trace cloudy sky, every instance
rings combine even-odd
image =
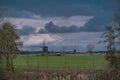
[[[0,9],[3,11],[4,15],[4,21],[8,21],[12,23],[17,30],[19,35],[20,35],[23,42],[24,42],[24,46],[23,49],[26,50],[39,50],[39,47],[43,42],[45,40],[47,45],[50,46],[50,50],[57,50],[64,46],[66,46],[68,50],[72,50],[73,48],[77,48],[78,50],[85,51],[85,48],[87,44],[94,44],[95,46],[95,50],[105,50],[103,46],[104,45],[98,45],[97,42],[101,39],[99,38],[102,32],[104,32],[105,28],[104,30],[105,25],[107,25],[111,23],[114,17],[114,0],[0,0]]]

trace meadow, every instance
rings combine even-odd
[[[96,69],[94,68],[98,69],[105,68],[107,64],[107,61],[105,59],[105,55],[103,54],[95,54],[91,56],[92,55],[85,54],[79,55],[81,54],[73,54],[75,55],[68,54],[70,55],[58,56],[44,56],[28,55],[19,55],[14,59],[14,63],[15,69],[35,69],[33,68],[46,69],[58,70],[69,69],[75,70],[82,69]]]

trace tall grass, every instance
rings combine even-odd
[[[14,80],[119,80],[120,78],[120,70],[112,69],[113,70],[109,69],[104,69],[106,70],[77,70],[79,71],[73,70],[38,70],[26,71],[22,71],[16,72],[11,75],[11,78]]]

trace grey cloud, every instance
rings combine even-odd
[[[86,23],[82,29],[82,31],[86,31],[91,32],[91,31],[96,32],[104,31],[105,29],[105,25],[106,25],[112,22],[113,18],[113,17],[112,13],[108,12],[104,12],[97,14],[97,15]]]
[[[35,13],[36,14],[43,16],[41,17],[46,17],[50,16],[54,17],[59,16],[66,17],[82,15],[87,16],[95,16],[94,18],[90,20],[81,28],[80,28],[76,26],[70,26],[69,28],[64,26],[60,27],[59,25],[53,25],[49,27],[46,27],[45,30],[40,30],[41,33],[43,33],[47,31],[50,32],[55,33],[59,32],[60,33],[71,32],[88,31],[92,32],[103,31],[104,29],[104,25],[112,21],[111,17],[114,15],[111,15],[113,10],[114,5],[113,0],[9,0],[0,0],[0,7],[4,9],[6,13],[7,16],[14,17],[27,17],[31,18],[31,15]],[[26,12],[23,11],[26,10]],[[23,13],[21,12],[22,10],[23,12]],[[31,13],[29,13],[30,10]],[[27,12],[28,11],[28,14]]]
[[[69,27],[64,26],[60,26],[56,25],[52,22],[47,23],[44,27],[46,29],[42,29],[38,32],[43,33],[66,33],[75,32],[79,32],[80,30],[80,28],[76,26],[73,25]]]
[[[44,27],[46,29],[42,29],[38,32],[43,33],[63,33],[78,32],[101,32],[105,30],[105,25],[106,25],[112,22],[113,16],[112,18],[112,13],[106,12],[102,12],[100,13],[93,18],[88,21],[83,27],[75,26],[76,25],[68,26],[70,27],[56,25],[52,22],[47,23]]]
[[[35,28],[28,26],[23,26],[23,28],[22,29],[18,29],[17,31],[19,35],[28,35],[35,32]]]
[[[22,16],[24,17],[24,13],[23,15],[19,14],[19,12],[25,10],[32,12],[34,12],[36,14],[44,16],[62,16],[66,17],[78,15],[84,15],[88,16],[95,15],[100,12],[100,10],[106,9],[104,10],[109,10],[111,11],[113,7],[113,5],[112,0],[91,0],[93,1],[89,0],[9,0],[11,1],[7,0],[0,0],[0,7],[4,9],[6,13],[6,15],[11,16],[17,16],[21,17]],[[17,12],[18,14],[16,14]]]

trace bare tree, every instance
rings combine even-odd
[[[114,21],[117,23],[115,24],[116,28],[115,29],[117,33],[117,38],[118,42],[117,40],[118,44],[120,44],[120,0],[116,0],[117,4],[117,11],[115,12],[115,16]]]
[[[3,18],[3,12],[0,8],[0,24],[2,22]]]
[[[87,52],[91,55],[90,58],[90,63],[93,65],[91,66],[93,69],[94,65],[94,54],[93,56],[94,45],[92,44],[88,44],[87,47]]]
[[[0,24],[2,22],[3,16],[2,10],[0,8]],[[1,66],[0,67],[2,66],[2,60],[3,62],[2,57],[2,53],[0,49],[0,62]],[[0,31],[0,36],[1,34],[1,29]],[[1,43],[1,39],[0,41]]]
[[[93,53],[94,45],[92,44],[88,44],[87,47],[87,51],[91,56]]]
[[[6,67],[9,71],[10,70],[14,71],[13,60],[14,56],[15,58],[16,53],[20,52],[19,51],[19,48],[22,47],[22,41],[21,43],[19,35],[17,35],[15,30],[11,24],[9,23],[4,23],[2,26],[1,30],[0,28],[0,34],[1,32],[0,37],[0,45],[1,43],[0,48],[6,59]]]
[[[109,63],[110,67],[113,67],[115,62],[116,57],[115,53],[116,51],[115,47],[116,39],[117,38],[115,28],[112,26],[106,26],[106,32],[103,33],[101,37],[103,39],[99,42],[102,43],[104,43],[107,48],[107,51],[106,60],[108,60],[110,64]]]

